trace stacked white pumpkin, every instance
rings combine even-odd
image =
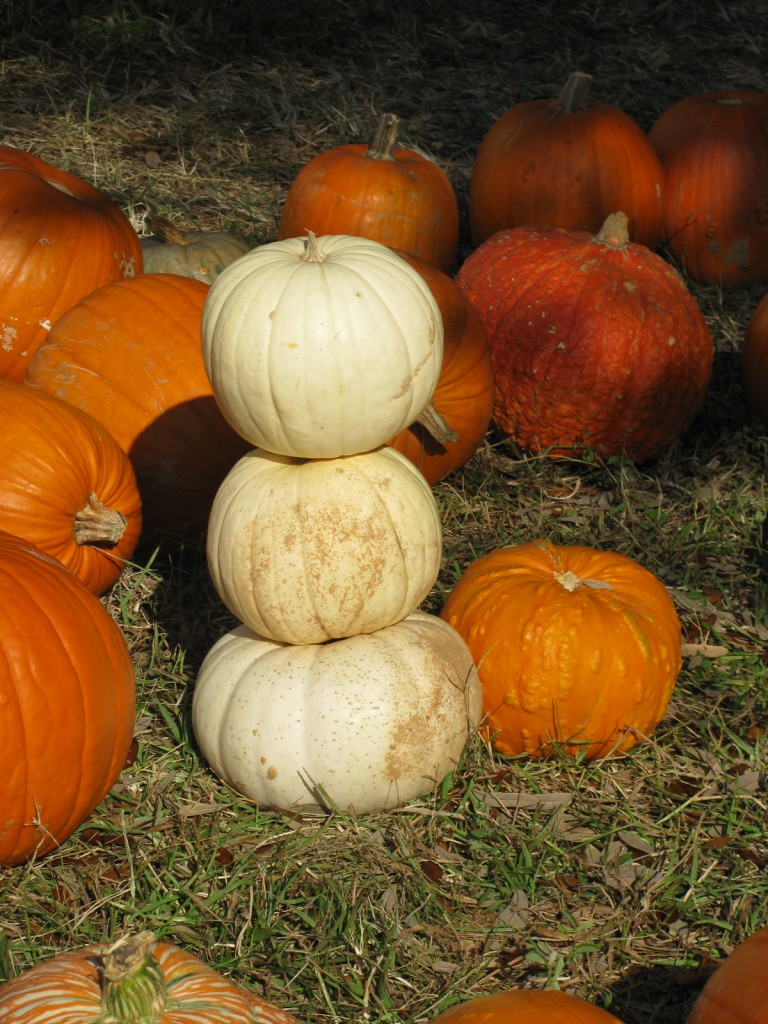
[[[310,236],[261,245],[226,268],[212,285],[202,316],[203,357],[215,396],[229,424],[256,447],[235,465],[220,487],[211,512],[207,545],[209,573],[223,602],[242,624],[216,642],[201,665],[193,697],[192,725],[203,756],[221,780],[258,804],[305,812],[335,808],[357,814],[387,809],[426,794],[453,769],[480,717],[481,690],[473,660],[461,636],[442,619],[418,610],[437,579],[442,551],[441,523],[434,494],[419,470],[385,442],[417,419],[431,398],[441,370],[443,329],[439,308],[421,276],[381,243],[345,235]]]

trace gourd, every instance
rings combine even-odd
[[[469,213],[472,238],[475,248],[499,230],[528,226],[582,230],[596,233],[608,215],[620,209],[627,213],[630,240],[655,249],[661,239],[662,215],[662,171],[660,161],[645,131],[628,115],[614,106],[594,101],[588,96],[592,76],[574,71],[557,99],[538,99],[517,104],[500,116],[484,135],[475,158],[470,185]]]
[[[768,178],[768,93],[752,90],[718,90],[684,97],[663,112],[649,131],[649,137],[660,156],[663,170],[664,232],[666,248],[688,276],[697,282],[738,289],[768,281],[768,198],[765,185]]]
[[[559,990],[543,990],[513,989],[473,998],[451,1007],[432,1019],[432,1024],[622,1024],[618,1019],[606,1011],[586,1001]]]
[[[192,725],[201,753],[217,776],[233,789],[258,804],[292,812],[325,813],[333,806],[346,813],[362,814],[393,808],[431,791],[454,768],[479,721],[481,698],[479,680],[466,644],[453,629],[437,617],[418,610],[398,622],[370,634],[359,634],[324,644],[308,645],[282,644],[259,637],[242,624],[220,638],[206,655],[196,681],[192,704]]]
[[[702,311],[676,271],[665,260],[642,245],[629,243],[625,214],[610,216],[597,235],[563,229],[522,227],[496,233],[468,257],[456,278],[485,323],[495,381],[493,421],[526,450],[557,456],[582,455],[589,447],[602,457],[622,454],[640,463],[657,457],[688,430],[704,402],[714,362],[713,340]]]
[[[113,200],[84,180],[50,164],[31,153],[0,144],[0,348],[0,378],[21,381],[29,361],[45,338],[52,323],[85,295],[103,285],[142,272],[142,247],[134,227]]]
[[[184,1019],[199,1024],[299,1024],[291,1014],[267,1002],[255,993],[233,983],[196,956],[171,943],[156,940],[149,931],[123,937],[111,943],[93,943],[77,949],[60,953],[26,970],[0,987],[0,1019],[6,1024],[38,1024],[45,1019],[70,1024],[137,1024],[174,1024]]]
[[[443,352],[443,328],[439,307],[422,276],[385,245],[365,238],[338,235],[315,238],[311,233],[306,239],[292,238],[259,246],[225,269],[209,290],[202,317],[202,347],[204,364],[219,406],[230,425],[254,446],[279,454],[304,458],[332,458],[373,450],[416,420],[428,404],[439,378]]]
[[[720,964],[709,978],[694,1004],[685,1024],[763,1024],[768,1003],[768,925],[754,932],[738,944]]]
[[[48,337],[31,362],[24,382],[66,401],[96,418],[108,429],[132,460],[145,512],[141,546],[160,542],[175,543],[181,538],[198,539],[205,533],[210,507],[219,484],[233,464],[250,446],[227,425],[213,396],[200,351],[200,322],[209,286],[189,278],[168,274],[145,274],[100,288],[80,301],[53,325]]]
[[[0,865],[14,865],[45,854],[67,839],[101,801],[119,776],[132,742],[135,711],[135,689],[133,665],[120,629],[96,596],[60,564],[21,538],[0,531],[0,651],[0,778],[3,784],[0,805]]]
[[[101,594],[116,581],[135,548],[141,532],[141,502],[133,468],[128,457],[112,435],[91,416],[68,403],[20,383],[0,379],[0,530],[22,537],[60,562],[96,594]]]
[[[675,608],[661,581],[639,563],[623,555],[579,545],[555,545],[539,539],[530,543],[498,548],[472,562],[449,593],[440,615],[462,635],[477,664],[483,691],[484,732],[501,753],[545,757],[560,749],[569,755],[591,759],[630,749],[651,735],[666,711],[682,662],[681,627]]]
[[[222,231],[183,231],[167,218],[156,216],[151,219],[152,236],[142,237],[141,242],[145,273],[170,273],[193,278],[209,285],[216,279],[224,268],[251,249],[251,245],[239,234]]]
[[[742,377],[747,409],[758,418],[768,427],[768,296],[764,296],[754,310],[747,325],[741,357]]]
[[[428,483],[406,458],[392,448],[384,447],[370,452],[330,460],[302,460],[254,449],[239,460],[224,480],[213,503],[207,537],[208,565],[213,583],[226,606],[243,622],[262,636],[292,644],[309,644],[380,629],[411,613],[424,600],[437,578],[441,561],[441,525],[436,502]]]
[[[452,271],[458,248],[459,226],[458,202],[451,181],[434,162],[415,150],[396,147],[399,118],[393,114],[384,114],[380,120],[371,145],[349,144],[338,146],[317,155],[300,170],[290,187],[280,217],[278,240],[301,236],[311,231],[316,235],[357,235],[376,240],[389,247],[405,251],[447,272]]]

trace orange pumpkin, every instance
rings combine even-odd
[[[685,1024],[765,1024],[768,1001],[768,925],[749,936],[736,946],[709,978],[695,1003]]]
[[[103,423],[131,458],[138,482],[144,511],[144,542],[202,536],[214,495],[226,473],[250,446],[226,423],[213,396],[202,358],[200,332],[203,305],[210,287],[199,281],[174,274],[145,274],[98,289],[79,302],[53,325],[46,343],[35,353],[24,382],[81,408]]]
[[[744,90],[705,92],[682,99],[662,113],[648,134],[659,155],[663,166],[664,232],[667,248],[691,278],[699,282],[737,288],[768,281],[768,93]]]
[[[101,594],[116,581],[135,548],[141,531],[141,502],[132,465],[129,458],[111,434],[91,416],[65,402],[20,383],[0,379],[0,529],[20,536],[62,563],[96,594]]]
[[[661,256],[628,240],[624,214],[609,216],[598,235],[553,228],[518,228],[496,233],[468,257],[456,278],[485,323],[495,381],[494,418],[496,425],[525,448],[558,456],[580,455],[589,447],[603,457],[624,454],[640,463],[658,456],[688,429],[703,404],[714,361],[713,340],[701,310],[676,271]]]
[[[742,352],[742,377],[746,403],[749,411],[760,419],[764,424],[768,426],[768,294],[758,304],[748,322]]]
[[[156,940],[150,932],[142,932],[111,943],[93,943],[75,950],[61,953],[30,968],[0,987],[0,1019],[6,1024],[39,1024],[43,1020],[66,1020],[67,1024],[88,1024],[107,1019],[115,1024],[130,1024],[137,1021],[151,1021],[155,1024],[175,1024],[183,1020],[203,1024],[298,1024],[296,1018],[224,977],[199,958],[170,943]]]
[[[317,236],[340,234],[366,237],[417,256],[447,272],[453,268],[458,247],[459,219],[456,194],[446,174],[433,162],[414,150],[395,147],[399,120],[393,113],[381,117],[372,145],[350,144],[339,146],[319,154],[300,170],[289,190],[280,218],[278,239],[303,236],[310,230]]]
[[[89,183],[46,162],[31,153],[0,144],[0,348],[0,377],[20,381],[37,347],[44,341],[52,323],[77,301],[100,286],[142,271],[142,251],[138,235],[125,215],[113,201]]]
[[[660,242],[662,219],[661,164],[648,136],[631,117],[615,107],[589,99],[591,76],[577,71],[570,76],[558,99],[539,99],[518,104],[505,112],[488,130],[477,151],[470,184],[469,210],[472,239],[476,247],[499,230],[524,226],[558,227],[596,232],[607,216],[618,209],[628,213],[630,238],[653,249]]]
[[[529,544],[499,548],[473,562],[450,592],[440,615],[461,634],[473,655],[482,684],[485,730],[500,753],[546,757],[560,746],[568,754],[590,759],[629,749],[651,734],[667,708],[681,665],[681,628],[674,606],[662,583],[649,571],[628,557],[583,546],[557,546],[539,539]]]
[[[516,989],[477,997],[449,1008],[434,1018],[432,1024],[622,1024],[618,1019],[606,1011],[580,998],[558,990],[539,990]]]
[[[486,333],[480,317],[454,280],[443,272],[422,260],[400,251],[401,256],[423,276],[436,300],[442,316],[444,331],[444,345],[441,371],[431,405],[457,437],[442,441],[431,433],[429,421],[418,421],[389,441],[390,445],[407,457],[423,474],[430,484],[434,485],[454,470],[464,465],[479,447],[489,427],[493,402],[493,379]]]
[[[0,531],[0,651],[0,778],[3,784],[0,805],[0,865],[14,865],[49,851],[69,837],[101,801],[120,774],[132,741],[135,711],[134,669],[122,633],[98,598],[60,564],[19,537]]]

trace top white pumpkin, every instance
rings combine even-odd
[[[413,423],[425,409],[437,384],[442,364],[443,328],[440,311],[426,281],[391,249],[371,239],[342,235],[296,238],[261,245],[228,266],[211,286],[202,314],[202,357],[217,402],[230,425],[255,446],[277,454],[305,458],[333,458],[373,450]]]

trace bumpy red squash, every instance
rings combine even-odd
[[[475,247],[500,230],[523,226],[556,227],[596,232],[609,214],[620,209],[628,214],[631,240],[654,248],[661,240],[662,214],[661,163],[647,135],[631,117],[614,106],[593,101],[589,97],[591,76],[577,71],[570,76],[558,99],[539,99],[518,104],[501,115],[484,136],[475,159],[470,186],[469,209],[472,236]]]
[[[96,807],[119,776],[132,741],[135,711],[134,669],[121,631],[97,597],[56,561],[18,537],[0,531],[0,652],[0,779],[3,783],[0,804],[0,865],[13,865],[46,853],[68,838]]]
[[[584,1000],[560,991],[515,989],[477,997],[447,1009],[433,1019],[432,1024],[622,1024],[618,1019],[606,1011]]]
[[[768,1005],[768,925],[749,936],[733,949],[708,980],[696,1001],[685,1024],[764,1024]]]
[[[142,272],[141,242],[129,220],[112,200],[83,179],[59,169],[28,152],[0,144],[0,377],[20,381],[37,347],[44,341],[52,323],[85,295],[102,285]]]
[[[135,1024],[139,1021],[154,1024],[178,1024],[181,1020],[200,1024],[298,1024],[296,1018],[224,977],[199,958],[170,943],[156,940],[150,932],[120,938],[115,943],[96,943],[56,955],[30,968],[0,987],[0,1019],[6,1024],[39,1024],[44,1020],[80,1024],[108,1021],[112,1024]]]
[[[111,434],[91,416],[68,403],[20,383],[0,380],[0,530],[21,536],[59,561],[96,594],[101,594],[116,581],[135,548],[141,532],[141,502],[133,468],[129,458]]]
[[[667,708],[681,665],[681,629],[675,608],[662,583],[652,573],[628,557],[583,546],[557,546],[541,540],[527,544],[498,548],[471,564],[449,594],[440,615],[461,634],[473,654],[482,685],[486,732],[500,753],[548,757],[555,748],[589,759],[629,749],[651,734]]]
[[[317,155],[298,174],[290,188],[280,218],[278,239],[303,236],[310,230],[317,236],[340,234],[366,237],[417,256],[447,272],[453,268],[458,247],[459,219],[457,198],[449,179],[436,164],[414,150],[395,147],[399,120],[393,113],[381,117],[372,145],[350,144],[339,146]]]
[[[675,269],[645,246],[629,243],[624,214],[609,216],[598,235],[561,229],[521,228],[498,232],[468,257],[456,278],[486,325],[495,381],[494,418],[496,425],[525,448],[557,456],[580,455],[589,447],[603,457],[623,453],[639,463],[658,456],[688,429],[703,403],[713,367],[714,345],[702,312]]]
[[[691,278],[699,282],[737,288],[768,281],[768,93],[746,90],[704,92],[682,99],[663,112],[649,131],[649,137],[659,154],[663,166],[664,232],[667,248]]]
[[[748,322],[742,352],[742,376],[746,402],[749,410],[768,426],[768,294],[758,304]]]
[[[423,474],[429,483],[434,485],[454,470],[464,465],[479,447],[489,427],[493,404],[493,377],[485,328],[478,314],[453,278],[424,261],[400,251],[401,256],[423,276],[436,300],[443,320],[444,344],[441,371],[431,404],[447,426],[456,435],[455,439],[441,440],[435,437],[428,418],[424,417],[389,441],[390,445],[406,456]]]
[[[201,313],[210,286],[191,278],[169,274],[145,274],[100,288],[79,302],[53,325],[45,344],[36,352],[24,382],[71,403],[102,422],[131,457],[143,502],[144,524],[142,543],[202,536],[216,489],[233,464],[250,446],[223,420],[203,365],[200,340]]]

